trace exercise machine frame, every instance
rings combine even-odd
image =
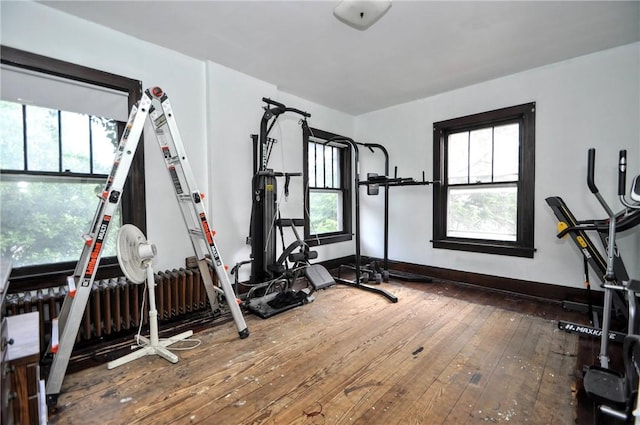
[[[309,260],[317,258],[317,252],[311,251],[295,228],[304,226],[305,220],[297,218],[291,219],[281,217],[278,205],[278,178],[285,178],[284,191],[285,198],[289,193],[289,185],[292,177],[300,177],[301,173],[278,172],[268,167],[269,160],[273,147],[277,140],[268,136],[279,118],[284,113],[293,113],[301,116],[300,122],[303,128],[308,128],[307,120],[311,115],[304,111],[290,107],[268,98],[261,98],[266,103],[260,125],[260,135],[252,135],[253,145],[252,208],[251,214],[250,234],[246,241],[251,247],[251,260],[235,264],[232,273],[236,275],[236,286],[241,285],[251,288],[242,297],[244,306],[250,311],[264,319],[290,309],[313,301],[312,292],[329,286],[335,283],[327,271],[320,265],[311,265]],[[244,264],[251,264],[251,275],[248,283],[239,283],[237,278],[239,269]],[[294,292],[293,285],[301,276],[303,272],[312,289],[307,287]],[[295,238],[294,242],[285,247],[283,228],[290,228]],[[281,254],[277,257],[277,229],[283,245]],[[289,268],[289,261],[294,265]]]
[[[640,411],[638,407],[638,384],[640,368],[640,338],[636,321],[636,295],[640,288],[640,280],[630,279],[619,282],[620,286],[612,286],[615,276],[613,268],[616,233],[615,215],[601,196],[593,180],[593,170],[595,159],[595,149],[589,149],[589,174],[588,183],[590,190],[594,193],[609,216],[609,226],[607,251],[607,272],[605,276],[605,301],[607,292],[613,289],[625,291],[627,295],[628,309],[628,333],[623,342],[623,362],[625,370],[622,374],[609,368],[606,352],[600,354],[601,366],[590,366],[585,372],[583,383],[586,395],[597,404],[598,411],[609,416],[628,422],[633,420],[636,425],[640,424]],[[640,192],[638,177],[634,179],[632,190],[632,197],[631,202],[625,198],[626,172],[626,151],[621,149],[618,166],[618,193],[621,203],[634,211],[640,211],[640,204],[635,201],[633,195],[636,191]]]
[[[385,174],[381,176],[375,173],[367,173],[367,180],[358,182],[360,186],[367,186],[367,195],[378,195],[380,185],[384,188],[384,231],[383,254],[383,263],[381,268],[375,260],[370,264],[370,268],[366,271],[372,275],[381,274],[383,279],[386,280],[390,277],[403,280],[407,280],[428,283],[433,282],[431,277],[410,273],[395,271],[389,269],[388,253],[389,249],[389,210],[390,194],[389,192],[391,187],[415,186],[426,186],[439,183],[426,180],[424,171],[422,174],[422,180],[418,181],[412,178],[400,178],[397,174],[397,165],[394,169],[394,177],[389,178],[389,155],[387,150],[383,145],[375,143],[357,143],[367,148],[373,153],[376,148],[383,153],[385,161],[384,170]]]

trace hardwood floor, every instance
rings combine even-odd
[[[174,365],[157,356],[148,356],[110,371],[103,365],[66,376],[55,414],[50,415],[51,424],[268,424],[478,424],[495,423],[530,424],[574,424],[576,419],[575,376],[579,337],[559,331],[554,320],[567,315],[560,306],[446,284],[391,283],[381,285],[399,297],[396,305],[377,295],[345,286],[336,286],[317,293],[315,302],[265,320],[251,315],[245,316],[252,335],[241,341],[231,321],[193,335],[203,343],[192,350],[176,352],[181,359]]]

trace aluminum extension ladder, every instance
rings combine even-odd
[[[101,257],[102,249],[113,216],[119,204],[122,192],[146,119],[150,119],[174,187],[176,196],[198,261],[198,265],[211,307],[215,312],[218,306],[218,295],[224,295],[241,338],[249,337],[249,333],[226,270],[213,238],[202,200],[203,196],[196,188],[194,178],[178,130],[168,97],[159,86],[145,91],[138,105],[132,108],[126,128],[119,143],[113,167],[102,192],[99,196],[100,200],[89,234],[84,236],[86,242],[73,275],[67,278],[69,288],[58,318],[52,321],[52,336],[49,352],[54,356],[46,386],[47,406],[55,408],[66,371],[77,335],[91,291]],[[222,289],[214,285],[208,266],[213,265]]]

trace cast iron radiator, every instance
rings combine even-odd
[[[141,320],[144,334],[148,323],[148,294],[143,310],[142,303],[146,283],[134,285],[124,277],[94,281],[91,293],[76,340],[76,346],[85,347],[114,338],[137,334]],[[175,269],[171,271],[159,272],[155,274],[155,294],[160,326],[164,322],[186,319],[193,313],[210,310],[208,298],[198,269]],[[63,286],[9,294],[5,298],[6,316],[37,311],[40,315],[41,343],[41,353],[46,352],[50,339],[51,319],[58,316],[67,292],[67,287]]]

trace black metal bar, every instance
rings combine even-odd
[[[90,174],[94,174],[94,160],[93,162],[94,156],[93,135],[93,130],[91,120],[92,122],[92,117],[90,116],[88,117],[89,123],[89,152],[90,170]]]
[[[384,182],[384,189],[384,243],[383,250],[384,248],[383,259],[383,268],[386,272],[389,269],[388,262],[389,229],[389,188],[388,183]],[[375,143],[369,143],[365,145],[371,149],[373,148],[377,148],[382,151],[385,158],[385,165],[384,170],[385,174],[388,178],[389,172],[389,155],[387,149],[383,146],[379,144]]]
[[[251,136],[252,140],[253,148],[254,153],[257,153],[258,147],[258,137],[260,137],[256,134],[252,134]],[[255,175],[258,171],[258,166],[259,168],[258,162],[258,158],[256,154],[254,154],[253,157],[253,174]]]
[[[296,108],[290,108],[281,103],[268,98],[262,97],[262,101],[270,105],[276,106],[278,108],[269,108],[277,115],[281,114],[285,112],[293,112],[308,118],[312,115]]]
[[[28,137],[27,126],[26,105],[22,104],[22,113],[23,135],[23,167],[24,171],[28,171],[28,144],[27,139]]]
[[[359,283],[359,281],[353,281],[345,279],[339,278],[334,278],[336,282],[342,284],[365,290],[371,292],[376,293],[385,297],[389,300],[394,303],[398,303],[398,299],[396,296],[381,288],[373,287]]]
[[[57,123],[58,129],[57,133],[58,143],[58,171],[61,172],[63,171],[63,162],[62,157],[63,153],[62,146],[62,131],[61,127],[62,127],[61,111],[57,110]]]
[[[360,170],[359,163],[359,151],[357,143],[353,139],[341,136],[337,136],[329,139],[323,144],[326,145],[332,142],[340,143],[349,147],[353,150],[354,154],[355,171],[354,175],[355,207],[355,264],[356,282],[360,282],[361,273],[360,272],[361,261],[360,246],[360,216],[359,212],[360,208],[359,199],[359,174]]]
[[[627,150],[620,150],[619,153],[618,176],[618,196],[626,196],[626,172],[627,160],[626,162]]]

